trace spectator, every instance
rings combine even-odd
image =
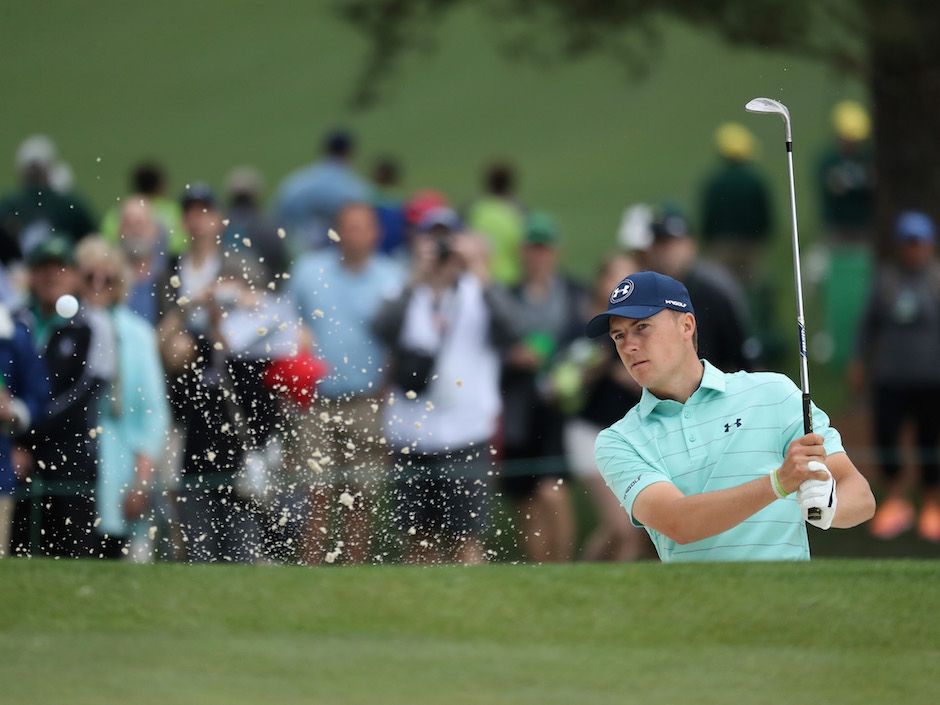
[[[46,372],[38,354],[34,349],[30,334],[26,325],[15,317],[5,303],[0,303],[0,558],[6,556],[10,547],[10,531],[13,520],[14,502],[12,495],[15,486],[14,467],[25,452],[19,445],[27,440],[23,438],[45,411],[49,394]]]
[[[399,294],[405,275],[393,261],[377,251],[379,226],[374,209],[364,203],[351,203],[340,210],[336,226],[341,238],[336,246],[302,256],[291,275],[291,287],[302,321],[313,330],[318,354],[326,363],[330,372],[319,384],[316,402],[307,410],[295,408],[296,424],[292,435],[289,468],[302,472],[307,466],[307,458],[316,458],[324,473],[314,478],[310,492],[311,522],[306,535],[305,561],[309,563],[321,562],[332,547],[333,537],[318,530],[329,525],[329,512],[344,492],[356,499],[346,512],[336,539],[344,542],[343,554],[349,562],[362,563],[370,557],[371,524],[375,503],[386,480],[388,468],[388,448],[379,442],[382,435],[380,411],[383,381],[382,374],[387,365],[385,345],[369,329],[384,300]]]
[[[120,249],[128,261],[130,281],[126,299],[128,308],[153,326],[157,324],[161,307],[161,300],[169,259],[167,252],[167,233],[154,216],[150,202],[140,198],[129,198],[120,209],[119,242]]]
[[[649,552],[650,543],[644,531],[631,525],[617,497],[610,492],[594,461],[594,443],[600,431],[620,420],[639,400],[641,391],[620,361],[612,342],[607,336],[596,340],[583,336],[574,340],[560,356],[551,376],[552,395],[558,405],[569,415],[564,428],[564,443],[568,466],[588,491],[588,495],[596,510],[597,524],[585,541],[582,556],[587,561],[611,560],[616,561],[636,560]],[[605,258],[595,280],[587,319],[607,309],[609,293],[619,282],[639,270],[637,262],[630,256],[619,254]]]
[[[154,466],[164,448],[169,419],[163,370],[160,363],[154,329],[146,320],[131,311],[124,303],[131,274],[121,252],[98,237],[89,237],[81,241],[75,252],[81,278],[81,296],[84,305],[100,313],[108,325],[109,343],[116,348],[116,361],[111,394],[104,401],[100,419],[99,450],[96,493],[96,543],[101,546],[100,553],[107,558],[119,558],[128,553],[130,538],[149,507],[154,477]]]
[[[166,177],[164,169],[159,163],[152,161],[144,161],[135,166],[131,173],[129,186],[130,192],[125,201],[144,201],[149,205],[153,215],[167,236],[167,246],[163,251],[173,256],[181,255],[189,246],[182,220],[180,205],[171,198],[166,197]],[[100,230],[105,239],[116,243],[123,232],[120,228],[122,216],[122,205],[114,205],[104,216]]]
[[[404,204],[403,212],[405,227],[405,241],[406,247],[400,249],[392,256],[407,269],[411,269],[411,249],[415,238],[421,239],[425,234],[419,233],[422,223],[430,213],[442,210],[451,210],[448,199],[443,193],[429,189],[417,190]]]
[[[755,149],[753,135],[739,123],[726,123],[716,131],[716,141],[721,163],[705,182],[702,197],[702,233],[703,241],[711,256],[722,264],[744,283],[745,289],[754,290],[763,283],[761,263],[771,232],[771,212],[769,190],[764,177],[754,168],[752,161]]]
[[[530,560],[538,562],[570,560],[573,551],[574,523],[568,487],[564,483],[570,476],[563,459],[563,415],[546,397],[546,375],[556,357],[557,352],[581,332],[586,298],[582,288],[558,270],[559,231],[555,222],[548,214],[533,211],[526,220],[526,239],[522,254],[523,280],[510,290],[514,304],[517,328],[523,339],[508,349],[503,366],[502,385],[504,409],[502,435],[506,463],[500,483],[502,489],[516,506],[524,528],[526,551]]]
[[[834,371],[841,372],[854,353],[854,341],[863,307],[873,276],[872,247],[874,243],[874,207],[876,180],[873,154],[869,140],[870,120],[865,108],[852,101],[842,101],[834,107],[831,117],[837,140],[822,154],[818,174],[824,236],[809,252],[806,271],[808,283],[819,290],[825,319],[823,329],[813,336],[812,345],[818,356],[830,361]]]
[[[65,238],[53,237],[32,250],[27,261],[30,268],[30,309],[34,345],[41,351],[51,392],[51,399],[46,412],[33,427],[20,460],[21,475],[31,481],[19,486],[31,495],[16,505],[13,546],[16,553],[74,557],[97,555],[100,548],[94,540],[95,492],[99,443],[98,432],[101,404],[114,373],[114,352],[106,336],[106,325],[96,311],[82,309],[68,321],[58,316],[54,306],[61,295],[78,293],[78,281],[71,244]]]
[[[495,433],[501,405],[499,391],[499,349],[514,339],[512,315],[504,293],[490,283],[483,241],[475,235],[461,233],[454,211],[440,209],[428,213],[412,240],[412,270],[409,284],[399,296],[386,303],[375,318],[374,328],[382,340],[393,349],[393,378],[384,421],[386,436],[396,457],[394,499],[397,503],[397,525],[406,535],[406,558],[412,561],[446,560],[473,563],[484,560],[482,535],[488,523],[491,459],[487,448]]]
[[[484,175],[484,194],[467,209],[466,217],[468,229],[484,235],[491,248],[491,269],[493,280],[503,286],[518,282],[522,273],[520,251],[525,235],[525,212],[515,198],[516,174],[512,166],[506,163],[494,163],[487,168]]]
[[[288,246],[291,256],[295,259],[306,251],[324,246],[327,242],[327,230],[335,221],[337,213],[347,204],[354,202],[368,202],[371,191],[369,185],[354,172],[350,164],[354,154],[355,146],[352,134],[340,128],[328,134],[323,143],[324,158],[289,175],[280,186],[276,196],[274,209],[277,225],[286,229]]]
[[[906,421],[911,421],[916,427],[916,440],[921,472],[922,506],[917,528],[922,538],[940,543],[940,461],[938,457],[940,430],[935,413],[935,403],[940,386],[940,266],[935,257],[935,226],[925,213],[909,211],[900,215],[896,225],[896,260],[883,266],[875,279],[858,333],[855,360],[850,368],[854,386],[859,389],[866,380],[872,389],[875,433],[886,490],[871,526],[872,534],[883,539],[890,539],[913,527],[915,515],[913,506],[906,497],[900,474],[901,465],[898,453],[900,433]]]
[[[168,270],[169,278],[162,291],[160,317],[182,299],[177,311],[181,310],[201,320],[192,322],[196,328],[205,328],[207,307],[222,264],[221,236],[224,226],[222,217],[213,190],[204,183],[197,183],[186,189],[181,198],[183,225],[191,245],[187,252],[170,263]]]
[[[221,329],[222,311],[215,298],[216,283],[222,268],[220,237],[224,226],[213,192],[203,185],[193,185],[182,197],[183,222],[191,242],[190,251],[174,264],[164,299],[166,310],[159,327],[161,351],[170,382],[174,421],[182,436],[182,477],[178,505],[187,561],[248,561],[248,546],[254,531],[254,520],[235,493],[235,476],[242,466],[243,450],[227,395],[231,393],[226,364],[225,343]]]
[[[20,184],[18,188],[0,199],[0,262],[7,264],[24,259],[39,243],[53,235],[58,235],[74,242],[95,229],[95,221],[85,203],[77,195],[60,193],[53,188],[50,182],[56,162],[56,147],[47,136],[35,135],[22,142],[16,156],[16,169]]]
[[[644,267],[646,254],[652,244],[653,238],[652,225],[655,214],[654,208],[644,203],[634,203],[627,207],[623,212],[617,234],[617,243],[621,250],[631,257],[636,258],[639,266]]]
[[[855,244],[871,245],[874,210],[875,179],[873,157],[868,139],[871,128],[867,111],[857,102],[845,100],[838,103],[832,110],[832,123],[837,141],[825,151],[819,162],[819,183],[823,223],[829,243],[834,245]]]
[[[377,161],[374,167],[372,179],[375,186],[374,205],[380,228],[379,250],[383,253],[392,256],[399,254],[406,246],[406,224],[403,200],[398,192],[401,182],[401,169],[398,161],[391,157],[383,157]]]
[[[677,209],[666,207],[653,223],[654,240],[648,254],[649,264],[653,270],[677,279],[685,285],[696,304],[699,355],[723,371],[749,370],[756,355],[756,346],[752,343],[747,345],[747,317],[745,296],[731,275],[721,267],[698,258],[697,246],[690,233],[684,216]]]
[[[290,359],[297,355],[301,344],[301,333],[294,305],[288,298],[274,293],[266,284],[272,281],[270,273],[257,259],[232,255],[225,259],[214,294],[214,299],[222,313],[220,329],[231,393],[226,397],[229,416],[234,419],[233,429],[241,441],[244,461],[237,478],[236,488],[242,501],[257,511],[261,519],[261,546],[256,548],[262,557],[283,561],[294,558],[306,517],[306,497],[295,477],[283,478],[281,471],[283,433],[287,428],[287,420],[266,383],[267,372],[272,361]]]
[[[263,186],[260,174],[253,167],[240,167],[233,170],[228,176],[226,189],[228,206],[225,217],[227,223],[223,236],[223,250],[235,252],[245,252],[252,260],[256,260],[268,273],[266,282],[278,282],[283,274],[289,271],[289,263],[285,243],[278,235],[276,229],[263,212],[261,206],[261,198]]]

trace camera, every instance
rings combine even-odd
[[[437,259],[440,264],[450,258],[453,253],[452,240],[452,235],[449,233],[437,235],[436,241],[437,253]]]

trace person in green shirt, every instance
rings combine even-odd
[[[832,123],[835,139],[820,157],[818,168],[818,180],[822,218],[827,240],[834,245],[872,244],[874,220],[875,181],[874,158],[869,139],[871,128],[868,112],[859,104],[853,101],[841,101],[834,106],[832,113]]]
[[[177,256],[187,252],[189,245],[189,239],[182,222],[182,212],[178,203],[165,195],[166,183],[166,175],[161,165],[155,162],[143,162],[134,167],[130,177],[130,185],[131,193],[120,203],[113,206],[107,211],[101,222],[100,233],[109,243],[118,244],[126,234],[121,231],[125,203],[135,200],[145,202],[168,237],[168,253],[172,256]]]
[[[523,275],[522,250],[525,233],[525,211],[515,198],[515,172],[509,164],[497,163],[488,167],[484,176],[485,193],[468,207],[465,214],[465,221],[468,228],[483,235],[491,250],[491,270],[493,280],[502,285],[511,285],[517,283]]]
[[[716,131],[716,143],[721,160],[719,165],[707,178],[702,191],[702,238],[708,253],[728,268],[748,290],[760,285],[762,279],[761,261],[771,234],[772,218],[768,185],[752,163],[755,147],[754,137],[747,129],[736,123],[726,123]]]
[[[840,436],[822,411],[813,406],[815,433],[803,434],[801,391],[785,376],[772,373],[723,373],[697,356],[695,312],[685,286],[673,278],[653,272],[640,272],[624,279],[611,293],[608,310],[593,317],[586,330],[591,337],[609,334],[626,369],[643,390],[640,402],[621,419],[598,435],[594,452],[598,468],[634,523],[646,528],[662,561],[808,560],[810,555],[805,521],[824,529],[852,527],[871,518],[876,505],[868,484],[843,449]],[[821,508],[820,516],[811,515],[809,509]]]
[[[21,144],[16,157],[16,167],[20,185],[0,199],[0,262],[6,265],[26,258],[35,247],[53,235],[65,237],[73,243],[95,231],[95,220],[88,206],[75,194],[57,192],[51,182],[57,158],[55,146],[47,136],[34,135]]]

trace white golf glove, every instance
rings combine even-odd
[[[806,480],[800,486],[797,493],[797,500],[800,506],[804,520],[811,524],[825,530],[830,528],[835,515],[837,506],[836,483],[828,469],[823,463],[816,461],[811,461],[807,464],[809,469],[815,471],[825,471],[828,475],[828,480]]]

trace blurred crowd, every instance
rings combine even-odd
[[[578,282],[560,266],[562,230],[550,212],[521,203],[514,166],[497,162],[485,167],[479,195],[459,205],[437,190],[403,193],[400,163],[379,158],[368,179],[355,170],[355,137],[342,129],[326,135],[319,159],[284,178],[266,205],[261,174],[250,168],[234,168],[221,192],[195,182],[171,198],[164,169],[154,161],[134,166],[127,195],[99,219],[78,195],[52,141],[40,135],[25,140],[14,158],[19,184],[0,203],[0,555],[290,563],[479,562],[493,558],[507,545],[531,561],[633,560],[650,554],[646,537],[630,523],[594,466],[593,439],[638,401],[640,393],[607,341],[586,339],[582,328],[624,276],[651,268],[684,281],[698,311],[700,355],[726,371],[777,364],[788,343],[777,332],[768,257],[773,239],[787,232],[772,216],[774,197],[753,161],[757,143],[745,127],[728,123],[716,132],[717,166],[703,184],[699,231],[676,205],[631,205],[590,283]],[[940,541],[936,453],[938,429],[926,402],[940,382],[940,277],[933,253],[934,225],[922,212],[902,213],[896,232],[898,257],[872,272],[874,181],[865,111],[849,102],[835,107],[836,142],[819,164],[824,224],[810,277],[831,318],[815,347],[847,368],[854,382],[874,389],[878,446],[894,449],[907,414],[917,424],[925,490],[919,519],[907,496],[896,452],[882,457],[887,499],[872,529],[886,539],[917,525],[923,536]],[[573,486],[583,490],[596,514],[577,555]],[[870,288],[847,302],[844,289]],[[70,295],[80,302],[77,313],[67,309]]]

